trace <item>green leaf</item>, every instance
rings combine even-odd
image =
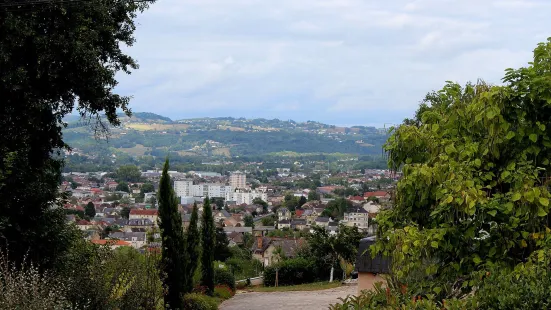
[[[473,262],[478,265],[478,263],[479,265],[482,261],[478,255],[477,255],[473,258]]]
[[[515,170],[516,165],[513,161],[513,163],[511,163],[507,166],[507,170],[511,171]]]
[[[517,192],[518,193],[514,193],[512,197],[512,201],[517,201],[521,199],[521,194]]]
[[[456,150],[453,144],[454,143],[447,145],[445,148],[445,152],[449,155],[455,152]]]
[[[539,200],[540,204],[547,207],[549,204],[549,199],[544,197],[540,197]]]
[[[506,136],[506,139],[510,140],[511,139],[515,137],[515,133],[513,131],[509,131]]]
[[[492,217],[496,217],[494,216],[498,213],[497,212],[496,210],[494,210],[486,212],[491,215]]]
[[[477,167],[480,167],[481,165],[481,160],[478,158],[476,158],[474,162]]]
[[[546,127],[544,124],[539,124],[539,128],[541,131],[545,131]]]
[[[539,217],[543,217],[547,215],[548,213],[542,208],[538,208],[538,210],[537,214]]]
[[[508,171],[504,171],[501,175],[501,179],[503,179],[507,178],[510,174],[510,172]]]
[[[438,242],[436,241],[432,241],[431,244],[432,247],[434,248],[438,248]]]
[[[495,113],[493,110],[494,109],[489,109],[486,114],[486,117],[491,120],[492,119],[494,118],[496,114]]]
[[[439,287],[434,287],[433,290],[436,294],[439,294],[440,293],[442,289]]]
[[[453,196],[449,195],[444,202],[444,203],[448,204],[452,202],[453,200]]]
[[[530,133],[529,138],[532,142],[536,142],[538,138],[537,134],[531,134]]]

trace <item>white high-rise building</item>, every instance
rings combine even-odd
[[[192,191],[193,181],[191,180],[184,180],[180,181],[175,181],[174,184],[174,189],[176,196],[181,197],[187,197],[192,196],[191,191]]]
[[[225,197],[226,201],[235,201],[237,205],[244,204],[252,204],[255,198],[259,198],[267,202],[269,196],[265,193],[254,191],[246,191],[238,190],[234,192],[227,192]]]
[[[246,174],[242,172],[238,171],[236,171],[230,175],[230,186],[234,189],[245,189],[246,187]]]
[[[225,198],[227,192],[232,192],[232,187],[224,184],[193,184],[193,181],[189,180],[182,181],[174,181],[174,189],[176,196],[181,197],[198,197]]]

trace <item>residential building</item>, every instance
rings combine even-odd
[[[263,263],[264,266],[269,266],[280,261],[282,257],[291,258],[295,257],[297,250],[305,244],[304,239],[295,239],[275,238],[258,236],[255,239],[252,249],[253,257]]]
[[[234,172],[230,175],[230,186],[234,189],[246,189],[246,174],[242,172],[238,171]]]
[[[369,227],[369,213],[362,207],[354,207],[349,209],[344,213],[344,217],[343,222],[346,226],[356,226],[359,230],[363,231],[367,231]]]
[[[369,249],[376,241],[375,237],[369,237],[361,240],[359,244],[355,267],[358,274],[358,293],[364,290],[371,290],[375,287],[375,283],[380,282],[386,285],[386,280],[381,276],[390,272],[390,259],[379,254],[373,258],[370,253]]]
[[[291,228],[291,221],[288,219],[284,219],[279,221],[278,222],[278,229],[289,228]]]
[[[189,180],[183,180],[179,181],[174,181],[174,191],[178,197],[199,197],[224,198],[226,197],[226,193],[232,192],[232,187],[224,184],[209,183],[197,184],[193,184],[193,181]]]
[[[192,196],[191,192],[192,192],[193,181],[191,180],[180,180],[178,181],[174,181],[174,189],[176,196],[181,197],[187,197]]]
[[[303,230],[303,229],[307,228],[307,223],[306,219],[292,219],[291,222],[291,228],[299,230]]]
[[[330,218],[328,217],[317,217],[315,220],[315,225],[322,227],[327,227],[330,221]]]
[[[158,210],[156,209],[131,209],[129,215],[129,220],[143,219],[147,219],[151,221],[156,227],[157,223],[158,215]]]
[[[284,208],[280,208],[277,210],[278,220],[280,221],[285,220],[289,220],[291,217],[291,213],[288,209],[283,207]]]
[[[147,235],[146,232],[115,232],[109,235],[110,240],[111,239],[116,239],[128,242],[130,243],[133,248],[139,249],[143,247],[146,243],[147,239]]]
[[[263,200],[263,201],[267,201],[269,196],[265,193],[260,192],[252,190],[237,190],[235,191],[226,192],[226,201],[233,201],[238,205],[245,204],[249,205],[252,204],[254,199],[259,198]]]

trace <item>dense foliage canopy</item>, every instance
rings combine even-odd
[[[377,217],[380,238],[376,249],[393,256],[396,276],[405,281],[420,283],[436,293],[446,296],[466,292],[475,285],[474,272],[497,266],[512,267],[525,261],[532,255],[543,261],[551,237],[549,227],[549,176],[551,148],[551,39],[535,48],[533,61],[527,68],[507,69],[501,86],[492,86],[481,81],[461,86],[449,81],[442,90],[428,94],[414,118],[395,128],[385,147],[389,155],[389,165],[394,169],[401,169],[404,175],[397,185],[393,208],[383,212]]]

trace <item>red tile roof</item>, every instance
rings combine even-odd
[[[384,191],[377,191],[373,192],[368,192],[364,193],[364,197],[368,198],[369,197],[383,197],[387,195],[388,193]]]
[[[353,196],[349,198],[349,200],[358,201],[363,201],[364,199],[364,197],[358,196]]]
[[[81,220],[76,223],[78,225],[91,225],[92,223],[86,220]]]
[[[158,210],[154,209],[131,209],[130,211],[130,215],[143,215],[154,216],[158,215]]]

